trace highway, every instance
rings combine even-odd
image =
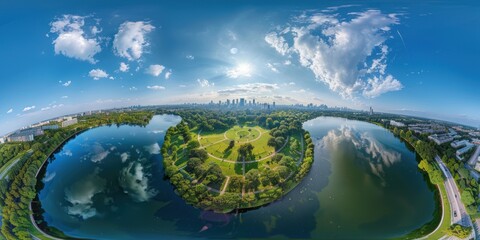
[[[440,157],[437,155],[435,159],[445,177],[445,185],[447,196],[451,206],[452,216],[452,224],[456,223],[464,226],[473,227],[472,222],[469,216],[466,211],[465,207],[461,201],[460,196],[460,192],[455,182],[455,181],[447,167],[444,164]],[[473,238],[475,239],[475,233],[476,232],[472,231]]]

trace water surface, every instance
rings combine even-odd
[[[46,185],[40,192],[40,200],[45,211],[43,215],[48,224],[61,230],[66,234],[74,237],[104,239],[157,239],[161,237],[191,238],[260,238],[268,237],[299,238],[376,238],[381,239],[401,236],[431,221],[435,207],[434,194],[429,188],[423,176],[418,170],[415,154],[389,132],[373,124],[336,118],[318,118],[305,123],[304,128],[310,132],[315,144],[315,161],[311,171],[300,185],[282,199],[267,206],[242,213],[218,214],[193,208],[176,195],[168,181],[163,179],[162,157],[159,153],[166,130],[180,121],[179,117],[167,115],[155,116],[147,127],[125,126],[100,127],[83,133],[68,142],[59,153],[55,154],[48,165],[42,180]]]

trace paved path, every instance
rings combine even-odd
[[[230,180],[230,176],[227,176],[227,178],[224,186],[220,194],[221,195],[223,195],[224,194],[226,190]]]
[[[281,151],[282,151],[288,142],[290,137],[288,136],[284,144],[280,149],[269,155],[257,160],[243,161],[242,162],[230,160],[224,159],[213,155],[209,153],[207,154],[211,157],[217,160],[234,164],[238,164],[253,163],[262,161],[274,156],[275,155]]]
[[[12,161],[10,161],[6,164],[10,164],[0,173],[0,180],[2,180],[7,176],[10,169],[14,166],[22,159],[26,157],[27,158],[29,158],[33,152],[34,151],[30,149],[29,151],[28,151],[23,155]]]

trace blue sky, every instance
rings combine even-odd
[[[0,135],[28,124],[68,113],[121,106],[214,101],[243,97],[263,102],[324,104],[365,110],[372,106],[373,110],[441,119],[480,127],[480,82],[478,76],[480,49],[480,4],[474,1],[436,2],[417,4],[412,1],[366,2],[328,1],[262,1],[174,1],[41,1],[1,1],[0,6],[0,49],[2,53],[0,79]]]

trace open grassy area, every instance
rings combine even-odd
[[[200,133],[200,143],[209,153],[218,158],[225,159],[231,161],[239,161],[238,156],[238,148],[243,144],[248,142],[254,145],[253,153],[256,159],[244,159],[248,161],[258,160],[271,155],[275,152],[274,148],[267,144],[270,137],[269,131],[260,127],[244,127],[236,126],[223,133],[206,134]],[[234,142],[234,147],[230,149],[228,147],[232,139]]]

